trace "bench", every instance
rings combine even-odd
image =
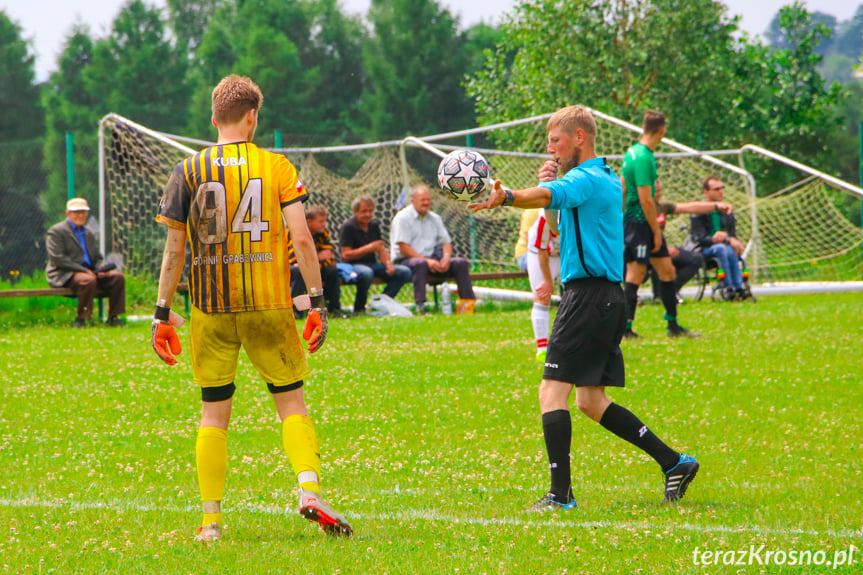
[[[0,290],[0,298],[31,297],[75,297],[75,293],[73,289],[68,287],[54,288],[50,287],[48,288],[34,288],[22,289]],[[179,284],[176,291],[184,296],[186,311],[189,311],[188,283],[184,282]],[[101,291],[97,291],[96,297],[98,301],[99,315],[101,319],[104,315],[104,310],[103,299],[108,295]]]
[[[4,290],[0,291],[0,298],[25,297],[34,297],[53,296],[72,297],[75,295],[73,289],[63,287],[65,288],[46,288],[20,289]]]
[[[0,298],[29,297],[43,297],[47,296],[62,297],[75,297],[75,293],[72,288],[64,287],[59,288],[40,288],[0,290]],[[103,298],[108,295],[98,290],[96,297],[98,300],[98,314],[101,319],[104,315],[104,311]]]
[[[519,279],[528,277],[527,272],[517,271],[512,272],[475,272],[470,274],[471,282],[496,280]],[[438,294],[437,290],[438,286],[444,283],[455,281],[450,277],[443,277],[430,275],[428,279],[427,284],[432,287],[435,306],[438,306]]]
[[[528,278],[527,272],[517,271],[511,272],[479,272],[471,273],[470,276],[472,282],[488,280],[496,280],[517,279]],[[430,274],[427,283],[430,285],[439,285],[448,281],[453,281],[453,278],[447,277],[434,276]],[[378,285],[386,283],[379,277],[375,277],[372,282],[373,285]],[[341,285],[354,285],[351,283],[345,284],[343,281]]]
[[[55,288],[36,288],[22,289],[0,290],[0,298],[29,297],[44,297],[48,296],[59,297],[75,297],[74,291],[69,287]],[[470,274],[471,282],[514,279],[528,278],[527,272],[516,271],[508,272],[475,272]],[[428,284],[433,288],[434,300],[436,304],[438,300],[437,287],[445,282],[452,281],[452,278],[447,278],[429,275]],[[176,293],[183,294],[186,312],[189,313],[189,287],[187,282],[182,282],[177,287]],[[107,295],[98,291],[97,296],[99,307],[99,317],[103,317],[103,299]],[[382,279],[375,277],[372,283],[380,285],[385,283]],[[351,285],[343,282],[342,285]]]

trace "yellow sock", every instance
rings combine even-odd
[[[198,432],[196,444],[196,461],[198,478],[202,501],[206,511],[218,509],[217,513],[205,513],[201,524],[205,526],[213,522],[222,525],[222,515],[218,503],[214,509],[212,504],[223,500],[225,477],[227,466],[227,431],[221,428],[209,427],[201,427]]]
[[[319,445],[312,420],[306,415],[291,415],[282,422],[282,434],[283,446],[298,480],[301,488],[320,493],[319,483],[321,470]]]

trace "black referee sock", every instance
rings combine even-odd
[[[637,292],[640,285],[628,282],[624,282],[624,289],[626,307],[627,318],[630,322],[634,320],[637,304]]]
[[[676,321],[677,313],[677,294],[675,290],[674,281],[663,281],[661,284],[661,298],[666,312],[666,316],[675,319],[670,321]]]
[[[543,431],[550,465],[551,477],[551,491],[559,502],[565,502],[569,500],[571,481],[570,454],[572,430],[571,425],[571,416],[569,411],[560,409],[542,414]]]
[[[627,409],[612,402],[605,411],[600,421],[601,425],[616,435],[640,448],[657,461],[665,473],[679,462],[680,454],[669,447],[663,442],[639,420],[640,419]]]

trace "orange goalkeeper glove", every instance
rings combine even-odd
[[[303,338],[309,342],[309,352],[313,353],[322,347],[327,335],[328,329],[328,315],[323,303],[324,295],[312,296],[312,308],[309,312],[303,332]]]
[[[156,316],[153,321],[152,326],[152,334],[151,343],[158,356],[168,365],[175,365],[177,361],[174,355],[179,355],[181,351],[181,345],[173,324],[162,317],[166,316],[170,320],[170,309],[157,306]]]

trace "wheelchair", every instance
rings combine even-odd
[[[748,280],[750,274],[744,258],[738,257],[738,264],[741,268],[741,273],[743,281],[743,295],[741,296],[732,288],[724,286],[725,273],[717,257],[704,256],[704,264],[692,281],[697,282],[695,301],[701,301],[709,286],[711,299],[715,301],[750,301],[754,303],[757,301],[756,297],[752,294]]]

